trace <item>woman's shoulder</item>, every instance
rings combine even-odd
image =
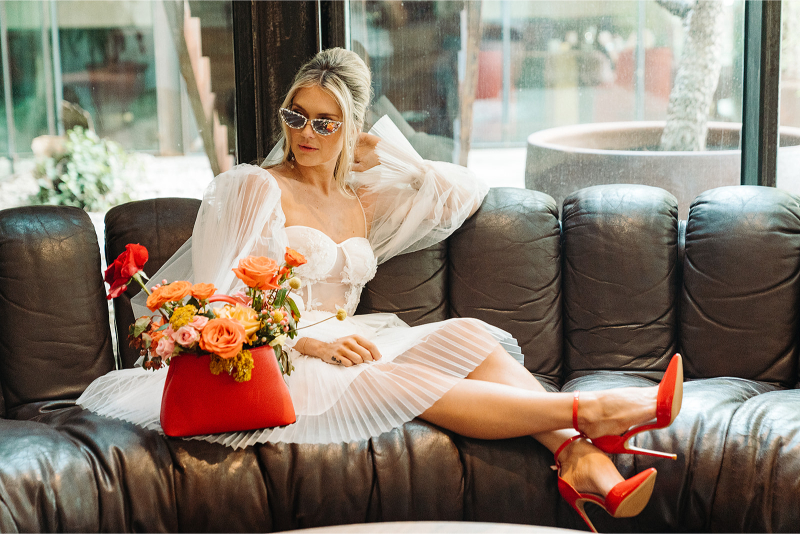
[[[245,184],[254,185],[259,184],[277,187],[276,174],[274,170],[251,164],[239,164],[224,172],[219,174],[214,180],[218,186],[222,185]]]

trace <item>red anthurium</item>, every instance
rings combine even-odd
[[[142,270],[149,257],[147,249],[139,244],[128,244],[125,251],[118,256],[116,260],[107,268],[104,274],[104,280],[111,286],[106,299],[116,298],[126,290],[131,278]]]

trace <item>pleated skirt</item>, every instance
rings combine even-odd
[[[315,357],[297,356],[292,359],[294,370],[286,379],[297,416],[296,423],[283,427],[192,437],[237,448],[268,442],[311,443],[335,443],[357,441],[380,435],[420,415],[483,362],[489,354],[501,346],[521,364],[523,357],[517,342],[509,333],[476,319],[459,318],[410,328],[393,314],[353,315],[341,322],[333,319],[302,330],[301,335],[329,342],[344,336],[358,334],[372,341],[381,353],[381,360],[347,367],[328,364]],[[135,368],[111,372],[95,380],[78,399],[77,404],[98,414],[127,421],[162,433],[159,419],[161,401],[167,370],[151,371]],[[305,323],[310,324],[330,316],[328,312],[308,311],[303,314]]]

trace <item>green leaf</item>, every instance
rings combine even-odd
[[[296,304],[292,298],[287,298],[287,303],[291,311],[299,317],[301,315],[296,305]]]
[[[277,291],[275,298],[273,303],[276,308],[280,308],[284,305],[284,301],[289,290],[285,288]]]
[[[149,317],[141,317],[134,322],[132,333],[133,337],[138,337],[149,327],[151,320]]]
[[[142,341],[143,339],[145,349],[149,349],[152,343],[152,339],[150,335],[148,334],[143,334],[142,337]]]
[[[156,330],[156,332],[158,332],[164,330],[171,325],[169,324],[171,323],[167,322]]]

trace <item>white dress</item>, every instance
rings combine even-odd
[[[522,364],[522,353],[510,334],[476,319],[453,319],[410,328],[393,313],[354,315],[363,286],[374,277],[378,263],[398,254],[424,248],[449,236],[488,192],[486,186],[462,167],[436,162],[424,162],[386,116],[371,131],[383,138],[376,149],[382,164],[367,172],[354,174],[351,184],[374,217],[369,238],[356,237],[337,243],[320,230],[302,226],[287,226],[280,205],[280,188],[267,170],[242,165],[217,177],[205,194],[192,237],[152,279],[212,281],[221,293],[238,290],[240,282],[228,274],[239,258],[252,254],[268,255],[280,261],[286,244],[302,253],[309,262],[296,270],[303,283],[297,300],[301,311],[300,327],[331,316],[341,306],[349,313],[345,321],[330,320],[301,331],[301,336],[328,341],[356,333],[374,342],[383,357],[379,361],[346,367],[332,365],[290,349],[294,370],[286,379],[297,416],[297,423],[279,428],[195,437],[237,448],[264,442],[319,443],[350,442],[377,436],[421,414],[475,368],[500,344]],[[159,413],[166,369],[154,372],[138,368],[113,371],[94,381],[76,402],[88,410],[160,431]],[[134,309],[138,317],[147,309]]]

